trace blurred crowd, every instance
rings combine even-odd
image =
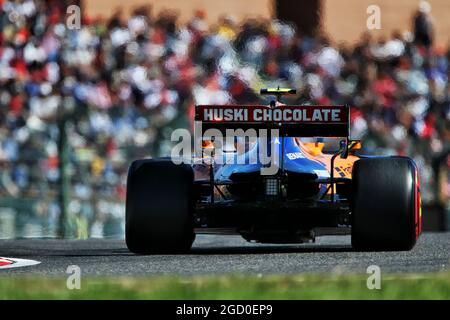
[[[294,87],[301,93],[288,103],[319,104],[346,104],[351,105],[352,137],[364,139],[364,153],[409,155],[415,159],[421,169],[423,201],[447,203],[450,197],[449,176],[450,109],[449,72],[450,50],[433,45],[432,29],[426,8],[419,9],[407,31],[396,32],[389,38],[372,38],[370,33],[362,35],[360,41],[352,46],[333,43],[324,36],[307,36],[288,23],[276,20],[254,19],[238,21],[232,16],[224,16],[212,24],[208,24],[202,11],[195,12],[188,23],[179,23],[176,11],[166,11],[154,15],[149,8],[139,8],[126,20],[119,12],[106,20],[82,16],[80,28],[68,28],[65,1],[47,0],[0,1],[0,208],[6,199],[40,199],[34,205],[34,219],[48,224],[48,235],[55,231],[59,210],[56,199],[57,185],[60,174],[58,152],[59,122],[66,121],[70,153],[71,201],[68,208],[74,224],[85,226],[87,235],[100,236],[117,232],[114,221],[122,221],[127,166],[134,158],[165,155],[170,152],[170,134],[173,129],[182,127],[191,128],[195,104],[260,103],[265,101],[257,94],[260,87],[279,86]]]

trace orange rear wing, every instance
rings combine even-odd
[[[195,121],[201,122],[202,134],[209,129],[216,129],[224,133],[229,129],[240,129],[244,130],[253,129],[257,130],[262,129],[279,129],[279,136],[304,137],[349,137],[350,126],[349,115],[349,106],[317,106],[305,105],[301,106],[285,105],[274,107],[262,105],[197,105],[195,112]]]

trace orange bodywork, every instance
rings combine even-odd
[[[324,164],[329,172],[331,173],[331,162],[332,154],[326,154],[322,152],[323,146],[324,148],[324,143],[318,142],[308,142],[306,143],[299,140],[301,139],[296,139],[297,144],[302,150],[307,158],[311,160],[315,160],[320,162]],[[345,159],[343,159],[339,156],[335,158],[334,165],[334,177],[347,178],[352,178],[352,170],[354,162],[360,158],[354,155],[350,155]]]

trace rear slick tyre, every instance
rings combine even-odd
[[[125,237],[127,246],[131,252],[142,254],[169,253],[180,253],[188,251],[191,247],[195,237],[193,226],[193,183],[194,175],[191,166],[183,164],[177,166],[170,160],[147,159],[134,161],[130,167],[127,180]]]
[[[416,166],[411,158],[401,157],[387,157],[385,158],[364,158],[355,162],[353,169],[353,198],[351,211],[352,221],[352,245],[355,249],[367,251],[376,250],[409,250],[413,248],[420,234],[421,229],[420,192]]]

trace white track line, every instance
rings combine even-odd
[[[10,264],[0,265],[0,270],[5,269],[16,268],[20,267],[24,267],[36,265],[41,263],[41,262],[33,260],[24,259],[14,258],[4,257],[0,257],[0,260],[3,261],[7,262],[11,262]]]

